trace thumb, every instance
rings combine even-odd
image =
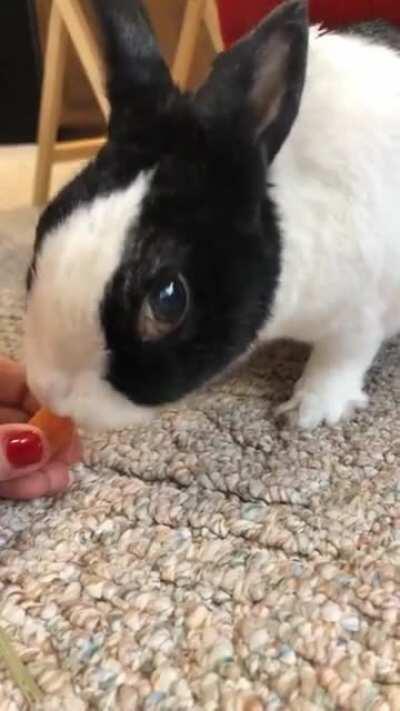
[[[49,447],[42,433],[39,429],[28,425],[12,424],[0,425],[0,481],[4,481],[26,475],[37,470],[45,464],[49,457]]]

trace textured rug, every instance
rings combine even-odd
[[[287,397],[304,361],[305,350],[283,343],[258,354],[246,367],[156,421],[149,427],[87,440],[85,463],[76,468],[77,480],[70,492],[59,499],[20,504],[0,502],[0,624],[9,634],[45,696],[40,709],[121,711],[257,711],[341,709],[380,711],[400,710],[400,343],[386,346],[369,377],[370,408],[345,425],[303,434],[274,421],[274,405]],[[23,270],[28,257],[34,214],[19,212],[0,216],[0,351],[16,355],[20,348]],[[0,665],[0,710],[25,710],[24,700]]]

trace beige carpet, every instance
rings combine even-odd
[[[239,373],[143,429],[88,441],[85,465],[78,467],[75,487],[63,498],[23,504],[0,502],[0,624],[9,633],[45,695],[41,710],[233,711],[351,709],[358,711],[400,711],[400,344],[388,345],[371,373],[368,388],[372,398],[371,407],[350,424],[306,434],[283,428],[273,421],[273,406],[288,395],[305,355],[301,349],[281,344],[263,352]],[[0,351],[18,352],[20,341],[21,292],[17,289],[28,254],[34,216],[28,210],[0,216]],[[25,710],[23,699],[0,666],[0,710]]]

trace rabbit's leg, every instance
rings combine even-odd
[[[368,397],[363,391],[364,377],[382,341],[382,336],[380,328],[369,323],[367,328],[360,328],[359,323],[356,328],[340,331],[316,343],[303,373],[295,388],[292,398],[278,408],[278,414],[287,413],[293,422],[303,428],[314,428],[323,422],[332,425],[343,419],[350,417],[355,410],[363,408],[368,404]]]

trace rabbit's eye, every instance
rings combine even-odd
[[[173,277],[165,277],[158,279],[152,288],[147,298],[143,304],[139,318],[139,331],[143,340],[157,340],[177,328],[183,320],[187,312],[189,301],[189,292],[186,282],[182,276],[178,275]]]
[[[164,323],[175,324],[180,321],[186,310],[187,302],[187,292],[186,287],[181,277],[178,277],[155,287],[150,294],[149,298],[149,302],[154,318]]]

